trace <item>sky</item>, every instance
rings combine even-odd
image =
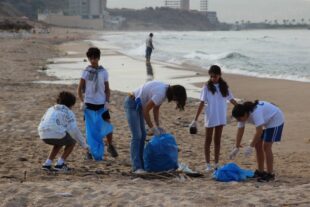
[[[264,21],[267,19],[270,20],[280,20],[280,22],[284,19],[295,19],[299,21],[303,18],[309,23],[310,17],[310,0],[208,0],[209,11],[216,11],[218,15],[219,20],[223,22],[233,22],[243,20],[255,22]],[[164,0],[108,0],[108,8],[132,8],[139,9],[147,7],[159,7],[164,5]],[[191,0],[191,9],[199,10],[200,0]]]

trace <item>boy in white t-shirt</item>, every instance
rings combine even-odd
[[[198,118],[203,108],[205,107],[205,127],[206,131],[205,148],[205,152],[206,166],[205,170],[207,173],[214,169],[217,169],[219,166],[219,159],[220,153],[221,137],[223,129],[227,122],[227,100],[233,104],[237,104],[230,90],[229,89],[228,85],[225,81],[221,76],[221,71],[220,67],[216,65],[212,65],[209,70],[210,79],[204,86],[202,90],[200,99],[201,101],[196,114],[194,121],[191,123],[190,128],[196,128]],[[214,130],[214,161],[215,163],[214,168],[210,163],[210,148],[212,140],[213,132]]]
[[[107,70],[100,65],[99,64],[100,57],[101,53],[99,49],[95,47],[90,47],[86,54],[89,61],[91,65],[90,65],[83,71],[78,88],[78,96],[81,102],[81,109],[83,110],[86,108],[94,111],[98,111],[105,107],[106,111],[101,115],[104,121],[110,122],[109,104],[110,98],[109,78]],[[107,135],[108,151],[113,157],[117,157],[118,155],[117,151],[112,143],[113,133],[110,133]],[[95,128],[90,130],[96,130]],[[90,154],[88,158],[91,158]]]
[[[233,158],[236,156],[241,146],[241,142],[244,132],[246,122],[253,124],[256,127],[256,131],[252,140],[250,146],[245,148],[245,155],[250,157],[255,146],[256,152],[258,169],[255,172],[254,176],[258,181],[263,182],[270,181],[275,179],[275,175],[273,173],[273,161],[272,144],[275,142],[280,142],[284,125],[284,116],[282,111],[275,105],[265,101],[257,101],[253,102],[246,102],[242,104],[237,104],[234,108],[232,112],[232,116],[238,120],[238,130],[236,140],[236,144],[235,148],[231,153],[230,157]],[[264,171],[264,165],[266,161],[267,172]]]
[[[54,168],[55,170],[60,171],[67,171],[71,169],[66,165],[65,161],[71,153],[74,147],[77,140],[83,148],[87,149],[88,147],[77,125],[76,120],[74,113],[69,109],[75,104],[76,98],[72,93],[63,91],[58,96],[57,100],[57,104],[49,108],[46,112],[42,118],[38,128],[38,132],[40,137],[45,143],[53,146],[53,148],[44,164],[43,163],[42,169],[47,170],[52,170],[52,162],[62,147],[65,146],[64,151]]]
[[[137,89],[126,97],[125,100],[124,106],[129,127],[132,133],[131,146],[130,152],[132,165],[132,171],[137,174],[144,173],[143,153],[145,141],[146,137],[145,122],[151,130],[153,134],[158,135],[164,133],[164,129],[160,127],[159,114],[160,107],[165,100],[172,101],[176,102],[176,108],[180,110],[184,110],[187,98],[186,90],[183,86],[179,85],[171,85],[158,81],[149,81]],[[153,111],[153,118],[154,122],[151,120],[150,111]]]

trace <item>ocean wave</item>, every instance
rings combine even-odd
[[[182,57],[188,59],[193,59],[202,60],[204,59],[212,61],[228,59],[247,59],[251,58],[247,56],[237,52],[230,52],[215,54],[207,54],[206,52],[200,51],[199,50],[185,55]]]

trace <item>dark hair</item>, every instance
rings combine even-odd
[[[75,104],[76,100],[76,99],[75,95],[70,92],[65,91],[61,91],[63,92],[60,92],[57,98],[57,104],[59,104],[67,106],[69,108],[70,108]]]
[[[96,47],[90,47],[87,52],[86,55],[88,58],[96,58],[100,59],[101,54],[100,50]]]
[[[253,112],[259,102],[260,101],[256,100],[253,102],[244,102],[243,104],[239,104],[235,105],[232,111],[232,115],[234,118],[238,118],[244,116],[246,114],[250,114],[248,113]]]
[[[153,37],[153,33],[150,33],[149,36],[152,37]]]
[[[180,111],[184,110],[184,108],[186,104],[187,97],[186,90],[183,86],[179,85],[171,85],[173,86],[169,86],[166,94],[168,101],[168,102],[175,101],[176,101],[176,108],[180,110]]]
[[[228,87],[229,89],[229,87],[226,81],[221,77],[219,79],[219,85],[220,91],[223,97],[227,97],[229,94]],[[220,67],[216,65],[212,65],[208,71],[209,75],[213,74],[217,75],[221,75],[221,69]],[[208,90],[212,92],[213,95],[216,91],[216,88],[210,79],[207,83]]]

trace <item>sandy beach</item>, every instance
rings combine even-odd
[[[41,170],[41,165],[45,160],[50,148],[41,141],[37,133],[37,127],[43,114],[47,108],[54,104],[56,95],[63,89],[76,93],[77,84],[49,84],[39,83],[46,81],[57,81],[56,77],[47,76],[44,71],[49,59],[58,57],[81,58],[90,44],[82,40],[90,38],[91,31],[72,30],[52,28],[50,34],[38,34],[23,38],[0,37],[0,80],[1,90],[0,105],[0,196],[1,206],[126,206],[310,206],[310,165],[309,161],[310,129],[308,125],[310,118],[309,108],[310,100],[309,92],[310,83],[283,80],[265,79],[237,75],[223,74],[235,96],[245,100],[267,100],[277,104],[284,111],[286,120],[283,142],[274,145],[274,150],[276,181],[268,183],[259,183],[255,181],[223,183],[214,181],[209,174],[201,178],[177,177],[162,179],[142,179],[130,175],[129,143],[131,139],[123,108],[123,103],[126,93],[113,90],[111,98],[111,111],[112,121],[115,126],[114,140],[120,156],[115,160],[107,154],[107,160],[101,162],[85,161],[82,148],[77,146],[67,162],[76,169],[71,173],[65,174],[47,173]],[[164,127],[175,135],[180,148],[179,161],[202,173],[205,164],[203,152],[204,135],[203,116],[200,117],[198,135],[189,135],[187,127],[196,112],[198,100],[190,98],[184,112],[174,111],[174,105],[166,103],[161,107],[161,120]],[[236,131],[236,122],[232,121],[224,129],[222,138],[221,155],[221,165],[230,161],[226,158],[233,147]],[[235,161],[241,167],[254,170],[256,166],[254,156],[247,160],[241,153]],[[124,56],[114,51],[103,51],[103,66],[117,56]],[[77,105],[72,109],[76,114],[80,127],[84,131],[82,114]],[[206,72],[198,68],[193,68],[195,74],[202,79],[209,80]],[[244,143],[248,143],[255,128],[250,126],[245,131]],[[202,86],[202,80],[192,85]],[[185,70],[189,67],[177,66],[181,70]],[[134,65],[140,60],[132,60]],[[126,62],[129,57],[122,57]],[[172,79],[173,83],[179,79]],[[161,65],[165,63],[155,63]]]

